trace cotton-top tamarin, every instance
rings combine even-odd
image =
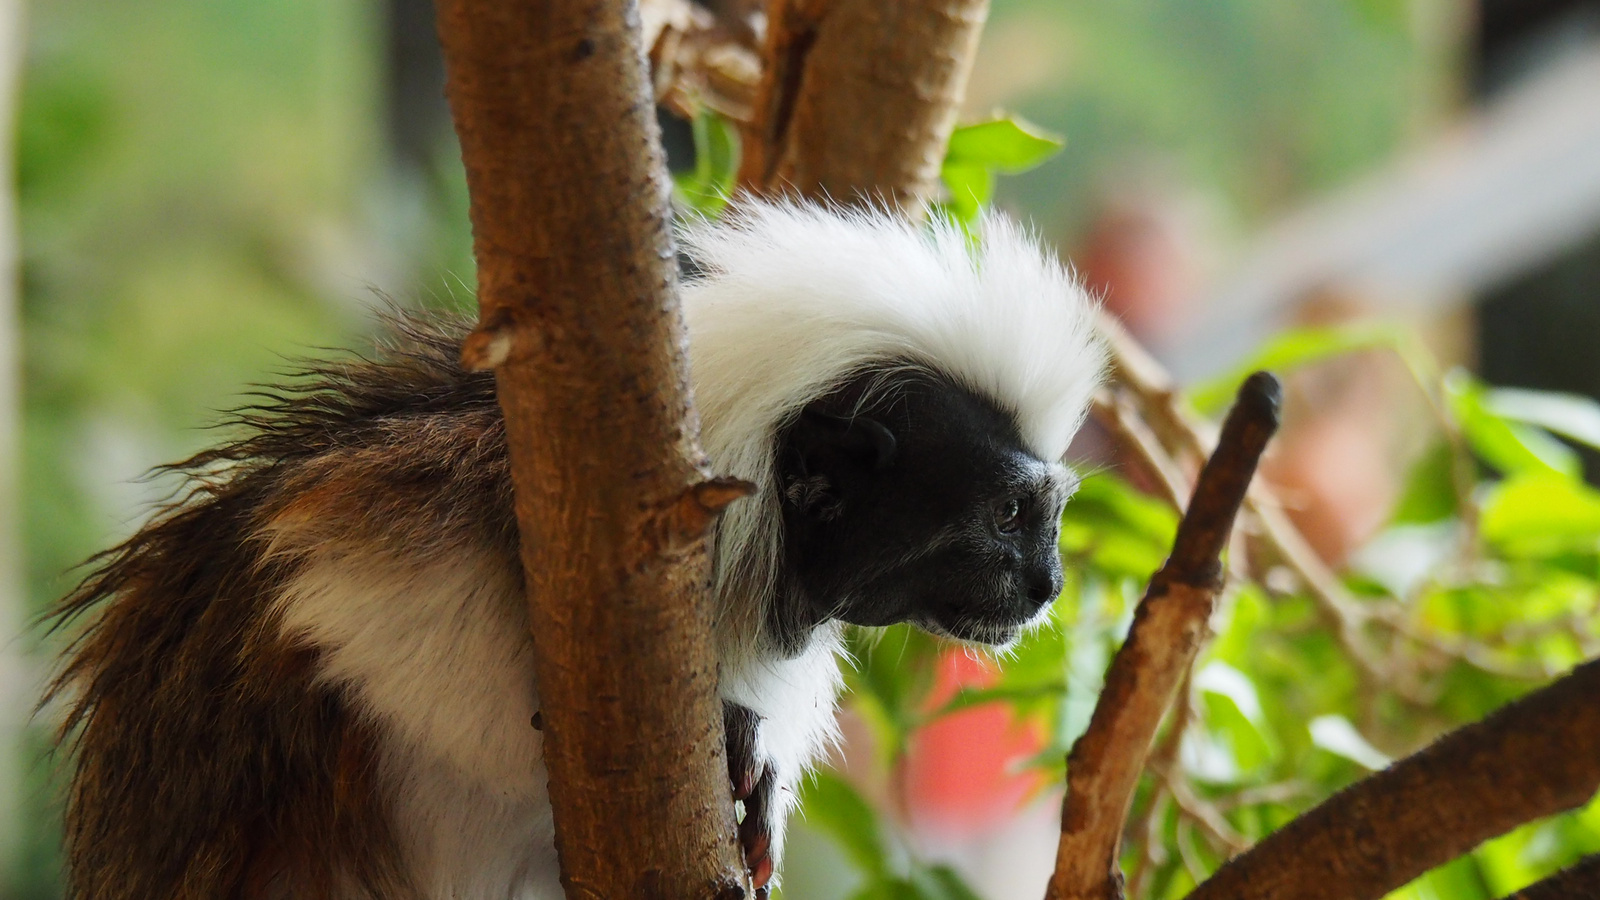
[[[541,746],[505,438],[492,376],[464,371],[456,361],[465,324],[401,319],[375,358],[326,364],[239,415],[240,437],[176,466],[189,488],[122,545],[96,558],[86,581],[59,606],[57,623],[93,613],[67,653],[55,690],[67,699],[75,763],[66,817],[70,896],[79,900],[198,900],[276,898],[483,900],[561,897]],[[1019,227],[994,215],[972,236],[950,225],[911,225],[884,213],[746,201],[720,222],[691,225],[680,234],[694,273],[683,286],[694,396],[712,468],[759,485],[759,495],[733,505],[717,527],[714,552],[715,632],[735,794],[747,803],[741,833],[757,884],[772,876],[797,781],[833,737],[842,624],[910,623],[958,640],[1003,646],[1036,619],[1062,587],[1057,520],[1077,481],[1061,461],[1101,374],[1104,356],[1091,336],[1090,305],[1070,274]]]

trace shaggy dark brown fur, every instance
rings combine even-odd
[[[490,376],[466,373],[456,364],[460,325],[404,319],[396,324],[397,340],[373,358],[318,365],[301,374],[296,386],[259,395],[259,402],[237,415],[240,438],[171,467],[187,479],[185,490],[126,543],[92,560],[90,576],[51,614],[53,629],[97,612],[73,643],[51,692],[70,702],[62,734],[76,754],[66,818],[69,894],[75,900],[205,900],[276,897],[415,896],[403,875],[377,784],[376,735],[334,687],[317,682],[315,653],[282,638],[269,606],[298,565],[293,553],[267,558],[263,525],[294,528],[297,540],[333,540],[355,533],[406,540],[423,552],[466,532],[515,558],[516,538],[501,420]],[[475,509],[470,522],[451,514]]]

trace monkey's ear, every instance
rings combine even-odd
[[[875,419],[865,416],[843,417],[809,409],[803,411],[794,431],[795,446],[806,459],[820,455],[842,457],[856,463],[869,471],[881,471],[889,465],[897,451],[897,438],[887,426]]]
[[[825,521],[836,518],[854,493],[863,488],[872,475],[888,466],[897,452],[897,440],[890,429],[877,420],[862,416],[847,418],[812,410],[804,410],[787,435],[788,448],[781,477],[786,500],[802,512]]]

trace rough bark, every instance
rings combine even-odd
[[[564,885],[571,898],[686,898],[736,894],[746,882],[736,842],[709,631],[707,531],[719,508],[744,492],[708,479],[688,398],[684,329],[679,312],[667,182],[640,43],[638,11],[632,0],[438,0],[450,101],[467,172],[478,273],[480,325],[463,347],[464,363],[494,370],[507,428],[534,645],[544,747]]]
[[[765,66],[752,120],[743,131],[740,186],[761,193],[789,192],[846,203],[880,199],[914,212],[936,195],[940,168],[988,9],[988,0],[773,0],[769,7]]]
[[[1464,854],[1481,842],[1528,821],[1581,806],[1600,786],[1600,666],[1600,659],[1581,665],[1557,682],[1497,711],[1483,721],[1451,733],[1429,747],[1344,790],[1232,860],[1190,895],[1188,900],[1376,900],[1432,868]]]
[[[1221,555],[1265,444],[1277,427],[1280,392],[1276,378],[1259,372],[1246,381],[1222,431],[1217,449],[1202,471],[1167,562],[1155,576],[1137,609],[1129,635],[1113,660],[1086,733],[1075,743],[1068,759],[1068,782],[1056,868],[1046,893],[1047,900],[1120,900],[1124,892],[1117,857],[1129,806],[1161,720],[1197,654],[1222,583]]]
[[[1600,897],[1600,853],[1584,858],[1572,866],[1552,876],[1504,898],[1504,900],[1577,900]]]

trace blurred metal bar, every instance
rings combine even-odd
[[[1231,272],[1210,287],[1193,305],[1202,323],[1165,354],[1179,375],[1192,376],[1211,371],[1245,352],[1273,329],[1301,298],[1326,289],[1371,298],[1393,309],[1420,309],[1452,303],[1551,259],[1600,230],[1600,42],[1549,66],[1436,140],[1384,170],[1291,215],[1265,231]]]

